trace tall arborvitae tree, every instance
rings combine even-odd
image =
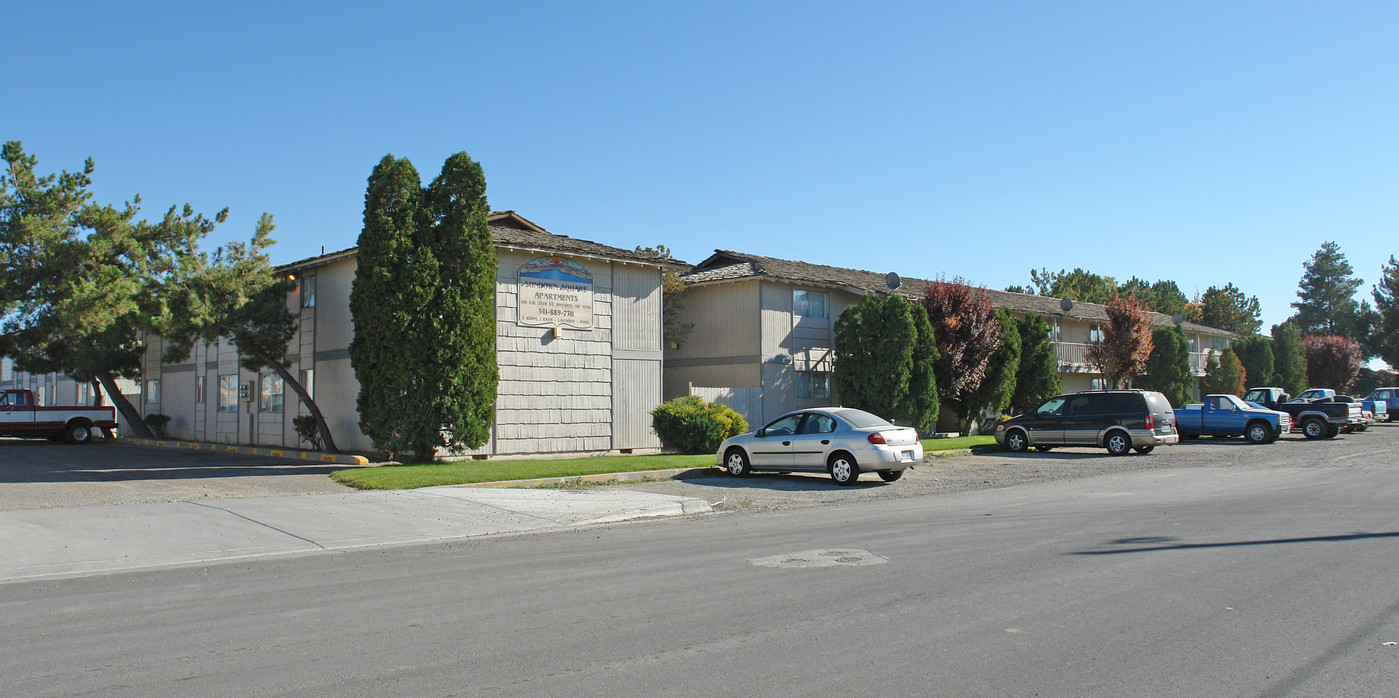
[[[1267,338],[1257,334],[1234,341],[1231,345],[1243,366],[1247,379],[1247,387],[1271,386],[1275,384],[1274,359],[1271,342]]]
[[[1143,373],[1135,382],[1136,387],[1158,391],[1165,395],[1172,405],[1179,407],[1189,403],[1192,399],[1194,380],[1190,367],[1188,342],[1180,327],[1159,327],[1152,330],[1152,348],[1146,361]]]
[[[924,308],[916,303],[907,303],[914,328],[915,337],[909,375],[908,392],[896,411],[906,423],[914,426],[920,433],[931,434],[935,429],[940,407],[940,401],[936,383],[935,364],[938,357],[935,334]]]
[[[1271,333],[1273,341],[1272,346],[1274,360],[1273,371],[1277,387],[1281,387],[1287,393],[1294,396],[1306,390],[1308,386],[1306,357],[1303,345],[1302,334],[1294,322],[1288,321],[1272,327]]]
[[[1340,393],[1347,392],[1358,375],[1361,366],[1362,352],[1357,342],[1349,338],[1336,335],[1307,335],[1304,340],[1307,363],[1308,380],[1311,385],[1320,388],[1330,388]]]
[[[1045,317],[1036,313],[1028,313],[1017,324],[1021,347],[1021,358],[1016,374],[1016,381],[1010,404],[1011,412],[1018,414],[1028,412],[1062,391],[1062,387],[1058,372],[1058,364],[1048,322]]]
[[[1374,353],[1383,359],[1392,368],[1399,369],[1399,262],[1392,254],[1387,264],[1382,267],[1380,282],[1373,287],[1372,292],[1378,316],[1376,326],[1372,331]]]
[[[422,386],[422,319],[432,298],[436,281],[435,265],[419,240],[419,223],[422,213],[422,185],[417,171],[408,160],[386,155],[370,174],[365,199],[364,227],[358,241],[357,268],[350,295],[350,308],[355,331],[348,350],[359,385],[357,404],[361,430],[385,453],[414,453],[419,442],[415,421],[428,410],[415,401]],[[433,266],[430,275],[422,272],[429,265]]]
[[[462,151],[449,157],[428,190],[429,220],[432,224],[431,251],[438,264],[438,282],[432,304],[427,348],[436,356],[428,366],[428,388],[436,393],[435,412],[439,428],[430,441],[419,446],[418,455],[427,458],[439,444],[453,450],[480,447],[490,436],[499,376],[496,360],[495,285],[499,264],[487,218],[486,182],[481,166]]]
[[[867,294],[856,304],[844,310],[835,322],[833,379],[842,405],[886,416],[894,416],[907,401],[915,347],[917,343],[917,331],[909,304],[900,297]]]
[[[1107,306],[1108,322],[1103,331],[1103,339],[1088,346],[1087,355],[1088,362],[1101,372],[1109,387],[1118,388],[1128,387],[1133,377],[1141,373],[1152,348],[1152,338],[1150,321],[1140,303],[1130,298],[1115,296]]]
[[[1016,387],[1016,382],[1022,351],[1022,346],[1018,324],[1009,310],[1001,309],[996,316],[1000,330],[1000,344],[989,360],[981,384],[974,390],[963,395],[962,401],[967,407],[967,419],[961,424],[963,436],[970,432],[971,420],[1001,414],[1008,408]]]
[[[1205,394],[1228,394],[1243,397],[1245,388],[1244,368],[1230,347],[1225,347],[1221,352],[1211,353],[1207,363],[1206,374],[1201,382],[1201,391]]]
[[[943,401],[955,411],[960,429],[965,431],[968,419],[973,416],[964,401],[981,384],[989,359],[998,346],[1001,334],[995,309],[985,288],[971,286],[959,277],[949,282],[940,279],[927,284],[922,302],[934,331],[939,357],[935,364],[938,392]]]
[[[1230,282],[1223,287],[1209,287],[1199,299],[1200,312],[1198,322],[1208,326],[1223,329],[1243,335],[1255,334],[1262,326],[1260,305],[1256,296],[1247,296]]]
[[[1297,311],[1295,318],[1299,330],[1305,335],[1341,335],[1363,342],[1367,337],[1357,335],[1357,324],[1361,321],[1362,309],[1353,297],[1364,281],[1353,275],[1353,269],[1335,242],[1325,242],[1304,266],[1303,275],[1298,285],[1298,301],[1291,304]]]

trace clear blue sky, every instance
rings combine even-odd
[[[662,243],[693,264],[720,248],[919,277],[958,276],[992,288],[1028,283],[1030,268],[1081,268],[1118,278],[1173,279],[1189,295],[1230,281],[1260,299],[1267,325],[1290,316],[1302,265],[1325,240],[1336,240],[1369,291],[1399,240],[1399,2],[1324,3],[968,2],[309,3],[12,3],[5,11],[0,139],[20,139],[45,171],[79,168],[92,155],[98,201],[121,202],[139,192],[151,217],[185,201],[207,214],[230,206],[231,216],[208,243],[247,237],[264,210],[277,217],[277,264],[353,246],[361,228],[366,177],[384,153],[407,156],[429,180],[449,154],[463,149],[485,166],[492,208],[516,210],[553,232],[626,248]]]

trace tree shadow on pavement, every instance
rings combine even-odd
[[[129,481],[198,479],[258,476],[322,475],[352,466],[341,464],[205,450],[147,447],[113,443],[97,443],[79,446],[43,441],[0,439],[0,484]]]

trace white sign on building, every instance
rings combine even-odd
[[[593,325],[593,282],[591,273],[575,262],[557,257],[541,257],[521,266],[518,281],[518,324],[522,326],[549,327],[567,327],[573,329],[591,329]]]

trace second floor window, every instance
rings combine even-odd
[[[299,288],[301,303],[301,307],[306,308],[316,307],[316,279],[315,275],[305,275],[300,278],[299,284]]]
[[[827,318],[827,294],[823,292],[793,290],[793,312],[795,316],[806,318]]]

